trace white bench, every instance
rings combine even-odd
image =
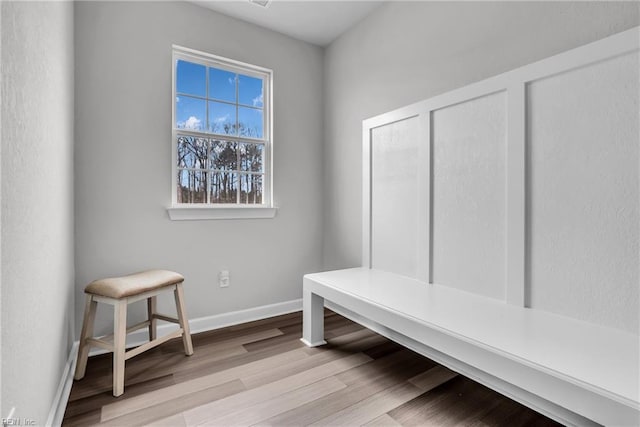
[[[520,307],[439,285],[432,285],[395,274],[364,268],[357,268],[304,275],[304,308],[303,342],[309,346],[324,345],[323,307],[325,303],[341,314],[401,344],[564,424],[571,425],[592,425],[596,423],[619,426],[640,426],[640,344],[638,336],[618,330],[599,326],[546,312]]]

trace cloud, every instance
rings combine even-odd
[[[176,102],[180,102],[180,97],[176,96]]]
[[[223,123],[229,120],[230,116],[231,115],[227,114],[226,115],[215,118],[214,121],[216,123]]]
[[[253,99],[253,106],[256,107],[262,107],[263,105],[263,93],[261,93],[258,97],[254,98]]]
[[[201,129],[201,120],[197,118],[194,116],[190,116],[186,121],[183,126],[187,129]]]
[[[235,80],[236,80],[235,76],[233,77],[229,77],[228,80],[229,84],[233,84],[231,85],[235,84]]]

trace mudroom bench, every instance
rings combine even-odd
[[[640,426],[639,357],[640,342],[637,335],[546,312],[517,306],[437,284],[429,284],[397,274],[366,268],[355,268],[304,275],[303,283],[304,324],[302,341],[309,346],[325,345],[323,333],[323,310],[326,306],[382,335],[442,364],[566,425],[593,425]]]

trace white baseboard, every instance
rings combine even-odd
[[[48,417],[45,426],[59,426],[61,425],[68,401],[72,385],[77,358],[78,342],[74,342],[72,346],[66,363],[63,371],[57,391],[50,409]]]
[[[302,310],[302,298],[285,302],[256,307],[238,311],[193,319],[189,321],[191,333],[204,332],[221,328],[296,312]],[[46,426],[60,426],[67,406],[76,366],[79,343],[77,340],[73,345],[63,372],[57,392],[51,407]],[[147,329],[143,329],[127,335],[127,347],[138,346],[148,341]],[[158,325],[158,337],[177,329],[177,325],[171,324]],[[96,348],[90,355],[104,354],[108,351]]]
[[[222,328],[290,313],[302,310],[302,299],[298,299],[289,301],[267,305],[226,313],[198,318],[189,320],[190,329],[192,334],[196,333],[209,331]],[[126,348],[135,347],[148,342],[148,330],[145,328],[133,332],[127,335]],[[157,326],[157,336],[162,336],[178,329],[178,325],[171,323],[158,322],[162,323]],[[108,353],[108,351],[103,349],[94,347],[88,355],[91,356]]]

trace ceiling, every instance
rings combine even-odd
[[[282,0],[272,0],[266,8],[251,3],[247,0],[217,0],[212,1],[192,0],[191,2],[229,16],[267,28],[307,42],[321,46],[327,46],[340,35],[382,4],[380,0],[375,1],[365,0],[354,1]]]

